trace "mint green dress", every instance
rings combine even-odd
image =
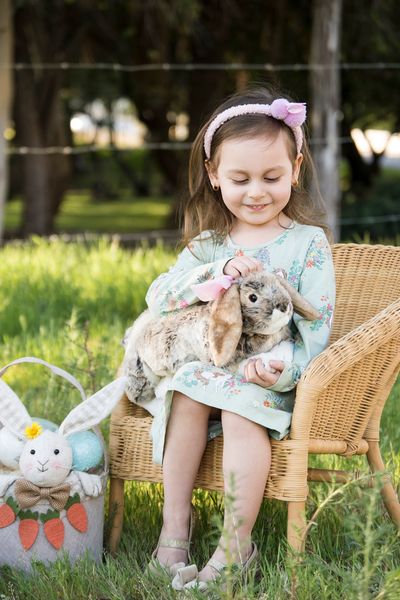
[[[197,401],[218,409],[234,412],[266,427],[273,438],[282,439],[289,431],[295,396],[295,387],[302,373],[312,358],[327,346],[332,319],[335,296],[335,280],[331,251],[323,229],[294,222],[290,228],[268,243],[251,247],[238,246],[228,237],[222,238],[211,231],[204,232],[190,243],[180,254],[175,265],[156,279],[149,288],[145,299],[152,314],[159,316],[182,309],[199,301],[190,287],[223,274],[223,269],[227,261],[242,254],[256,258],[263,264],[265,271],[280,273],[321,313],[319,319],[309,322],[295,313],[290,325],[294,336],[293,362],[286,365],[276,384],[268,388],[246,382],[243,376],[197,361],[182,366],[173,377],[162,380],[157,389],[155,400],[143,404],[154,416],[152,428],[153,450],[153,460],[162,465],[165,435],[174,391],[179,391]],[[209,439],[221,433],[221,422],[210,422]]]

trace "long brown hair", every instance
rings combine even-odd
[[[203,231],[210,229],[219,235],[225,236],[230,232],[235,218],[223,202],[220,190],[214,191],[209,180],[205,165],[206,158],[203,145],[204,135],[211,121],[222,111],[233,106],[249,103],[260,103],[271,104],[275,99],[285,97],[290,101],[292,99],[277,90],[256,86],[234,94],[217,107],[198,133],[192,146],[189,163],[189,198],[182,208],[184,217],[183,240],[184,245]],[[322,198],[319,192],[315,168],[311,157],[303,126],[303,162],[301,166],[298,184],[292,191],[289,201],[284,210],[285,214],[291,219],[303,224],[321,226],[330,238],[330,231],[324,220],[326,212]],[[262,115],[253,114],[235,117],[223,124],[214,134],[211,145],[210,162],[214,161],[219,147],[227,139],[249,138],[263,135],[275,138],[282,129],[287,136],[289,154],[294,163],[297,153],[295,141],[292,130],[282,121]]]

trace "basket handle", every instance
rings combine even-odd
[[[34,357],[22,357],[15,360],[3,367],[0,371],[0,376],[1,378],[8,368],[14,365],[24,363],[33,363],[40,364],[49,368],[54,374],[59,376],[63,378],[73,385],[79,392],[83,401],[87,400],[86,399],[86,395],[84,391],[82,386],[77,379],[66,371],[41,359]]]

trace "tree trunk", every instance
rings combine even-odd
[[[15,100],[14,104],[17,141],[19,145],[28,147],[65,146],[68,142],[68,123],[66,118],[61,96],[63,74],[58,71],[48,71],[37,68],[18,70],[15,75]],[[69,180],[70,170],[70,157],[63,154],[28,154],[21,156],[22,188],[24,206],[22,234],[27,235],[34,233],[45,236],[54,230],[54,219],[61,203]],[[15,38],[15,56],[17,61],[26,63],[37,62],[52,62],[51,54],[54,50],[44,33],[42,16],[33,5],[26,4],[17,8],[14,16]]]
[[[311,69],[312,110],[311,121],[313,138],[318,140],[313,149],[313,155],[316,165],[320,188],[327,207],[328,224],[332,230],[335,240],[339,240],[340,234],[339,216],[340,212],[340,195],[339,172],[340,149],[338,141],[338,118],[340,107],[340,73],[338,67],[341,24],[341,12],[342,4],[341,0],[314,0],[313,7],[313,19],[310,60],[312,64],[324,65],[325,69]]]
[[[4,225],[4,212],[7,194],[8,180],[7,141],[3,134],[9,123],[11,102],[12,100],[12,69],[0,69],[0,88],[1,92],[0,97],[0,245],[2,241]],[[12,57],[13,35],[11,9],[11,4],[10,0],[0,0],[0,55],[2,63],[11,65],[13,61]]]

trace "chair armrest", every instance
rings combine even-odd
[[[376,315],[357,327],[341,338],[337,340],[312,360],[300,378],[296,391],[296,399],[290,435],[291,439],[304,439],[308,438],[311,425],[318,398],[322,391],[335,379],[356,363],[395,336],[400,334],[400,300],[397,300],[381,311]]]

